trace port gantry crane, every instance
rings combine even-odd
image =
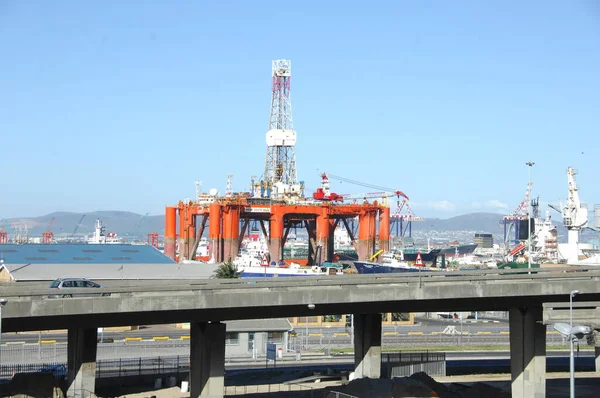
[[[360,200],[365,201],[369,199],[382,199],[385,206],[389,197],[397,197],[396,207],[393,214],[390,215],[390,234],[395,227],[397,237],[404,236],[408,233],[409,238],[412,233],[412,221],[423,222],[424,218],[415,215],[409,204],[409,197],[402,191],[379,186],[350,179],[328,173],[321,173],[321,187],[316,190],[313,194],[313,200],[319,200],[337,202],[342,202],[350,200],[356,204]],[[374,189],[380,189],[380,192],[372,192],[356,194],[338,194],[330,191],[329,177],[339,181]],[[352,221],[352,229],[355,234],[354,223]],[[402,209],[406,209],[406,213],[402,213]]]
[[[600,231],[598,225],[594,226],[588,224],[589,220],[588,215],[588,208],[580,202],[579,193],[579,188],[576,182],[575,176],[578,171],[571,167],[567,167],[568,194],[568,198],[565,206],[556,206],[549,203],[549,207],[561,213],[563,219],[563,223],[568,232],[568,244],[559,246],[559,255],[567,260],[568,264],[576,264],[579,260],[579,236],[584,228],[588,228],[597,232]]]

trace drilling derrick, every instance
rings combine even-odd
[[[295,161],[295,155],[296,133],[293,128],[290,87],[291,71],[291,60],[273,60],[272,65],[272,96],[269,129],[266,134],[267,152],[264,175],[263,175],[261,196],[276,199],[283,199],[287,197],[301,196],[302,187],[297,181]]]

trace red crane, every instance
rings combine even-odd
[[[52,217],[51,221],[49,223],[47,228],[45,232],[42,233],[42,243],[45,244],[51,244],[53,239],[53,233],[51,232],[51,228],[55,220],[55,217]]]

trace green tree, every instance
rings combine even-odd
[[[241,277],[241,272],[239,272],[237,266],[230,261],[228,261],[221,264],[215,271],[213,277],[219,279],[232,279]]]

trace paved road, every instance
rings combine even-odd
[[[507,322],[491,320],[468,320],[461,322],[457,320],[447,320],[417,319],[417,324],[408,326],[383,326],[383,332],[385,336],[430,335],[439,335],[449,326],[453,327],[457,332],[461,331],[465,334],[474,335],[478,334],[485,335],[506,335],[509,329]],[[132,331],[103,331],[103,337],[108,339],[121,340],[128,338],[136,338],[149,339],[166,336],[172,339],[179,339],[183,336],[189,336],[189,330],[180,329],[167,325],[156,325]],[[335,326],[331,327],[323,326],[305,326],[299,325],[294,328],[299,336],[305,337],[308,333],[310,341],[323,337],[333,338],[338,337],[348,337],[351,333],[351,327]],[[53,333],[44,332],[40,334],[35,332],[17,333],[2,334],[2,343],[13,342],[36,343],[40,340],[44,342],[67,342],[67,336],[65,332]]]

